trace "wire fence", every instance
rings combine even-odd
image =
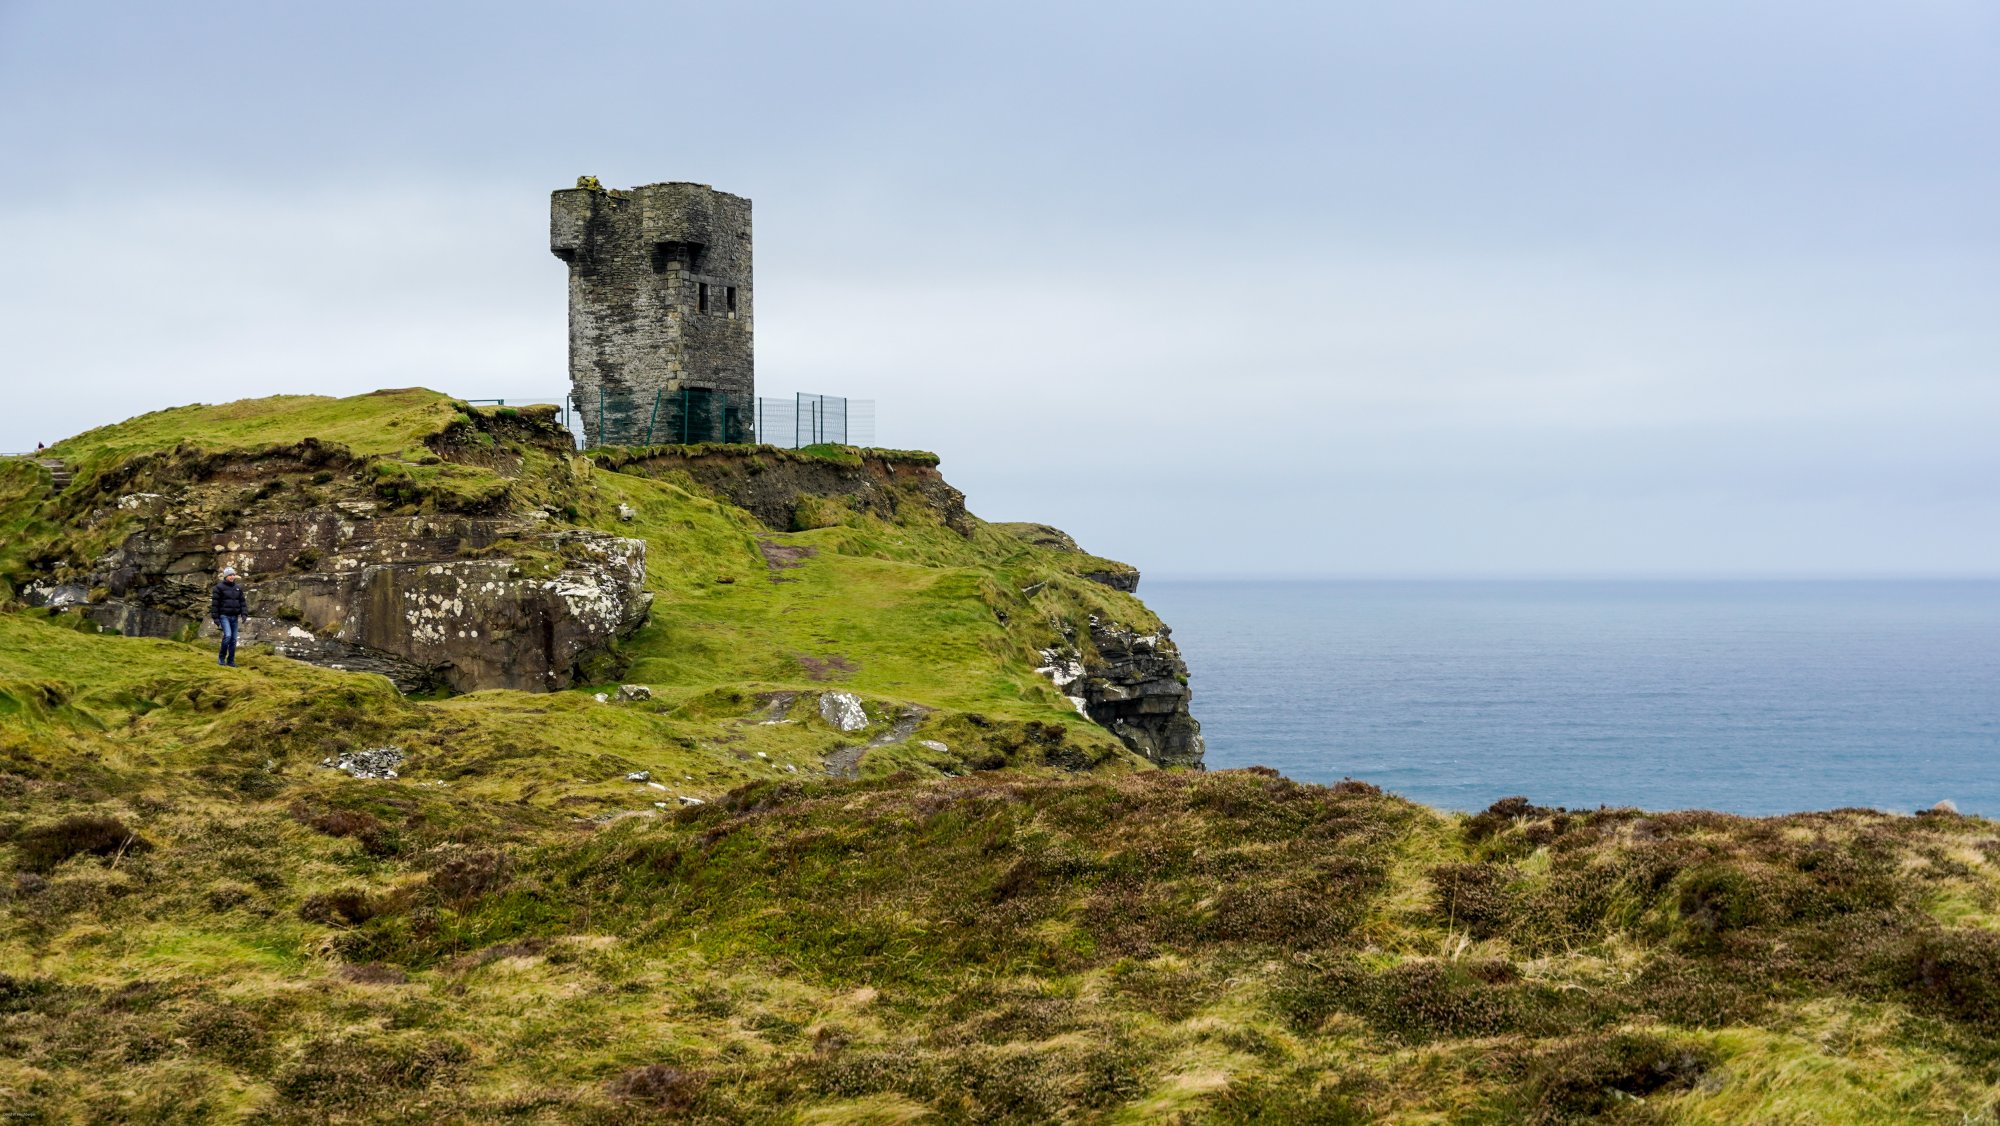
[[[572,398],[567,421],[583,443],[592,447],[714,443],[765,444],[793,449],[818,444],[872,445],[874,441],[874,402],[835,396],[802,393],[789,398],[756,398],[747,402],[722,391],[693,388],[639,395],[602,390],[591,399]]]
[[[872,446],[875,440],[875,404],[873,400],[858,400],[820,394],[799,393],[790,399],[758,398],[756,414],[756,442],[789,448],[821,444]]]

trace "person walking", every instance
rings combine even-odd
[[[235,568],[226,566],[211,593],[210,615],[221,631],[221,643],[217,664],[235,668],[235,656],[241,620],[247,613],[247,599]]]

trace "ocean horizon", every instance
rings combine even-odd
[[[1210,769],[1266,764],[1302,781],[1331,782],[1349,776],[1442,809],[1475,810],[1515,794],[1544,805],[1706,809],[1756,815],[1849,807],[1911,812],[1948,800],[1964,813],[2000,815],[2000,579],[1755,580],[1147,579],[1141,594],[1169,625],[1191,670],[1194,715],[1203,723]]]

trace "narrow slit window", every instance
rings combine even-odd
[[[726,310],[732,314],[738,311],[738,291],[736,286],[728,286],[725,290]]]
[[[705,313],[710,311],[709,292],[709,287],[707,283],[698,283],[698,311]]]

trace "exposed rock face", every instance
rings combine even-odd
[[[1068,697],[1079,712],[1111,731],[1130,749],[1161,765],[1200,768],[1205,748],[1199,723],[1189,713],[1190,690],[1187,685],[1187,668],[1163,625],[1157,633],[1143,633],[1105,621],[1090,617],[1090,653],[1074,645],[1043,651],[1043,672]]]
[[[849,460],[835,460],[773,448],[712,450],[697,446],[648,450],[629,456],[600,455],[599,465],[624,472],[663,477],[683,473],[696,485],[752,513],[766,526],[782,532],[813,527],[814,500],[836,499],[853,511],[871,513],[891,522],[916,519],[939,523],[969,537],[975,523],[966,510],[963,494],[943,479],[933,457],[857,450]]]
[[[224,564],[242,571],[250,608],[242,637],[311,663],[388,675],[402,690],[561,689],[573,683],[578,666],[642,623],[648,612],[644,541],[566,526],[557,515],[575,485],[569,437],[546,407],[488,414],[466,413],[429,435],[409,458],[357,457],[344,446],[309,438],[292,445],[210,451],[184,446],[130,456],[76,485],[52,515],[72,529],[66,548],[39,562],[47,577],[19,588],[29,603],[74,606],[100,625],[129,635],[172,636],[215,628],[207,620],[210,587]],[[532,482],[521,475],[530,452],[543,458]]]
[[[578,662],[644,622],[652,597],[644,592],[644,542],[575,529],[554,529],[527,517],[377,516],[373,502],[349,501],[267,517],[222,532],[188,529],[152,520],[95,563],[87,583],[25,589],[31,602],[76,602],[76,587],[102,588],[106,597],[85,607],[93,621],[128,635],[173,636],[196,624],[206,631],[209,594],[217,568],[227,562],[245,573],[251,614],[244,622],[243,640],[269,643],[282,655],[323,665],[387,675],[405,692],[442,684],[458,692],[495,688],[554,690],[571,684]]]
[[[1140,579],[1140,573],[1137,569],[1118,570],[1104,569],[1085,572],[1082,577],[1115,590],[1127,593],[1136,593]]]

